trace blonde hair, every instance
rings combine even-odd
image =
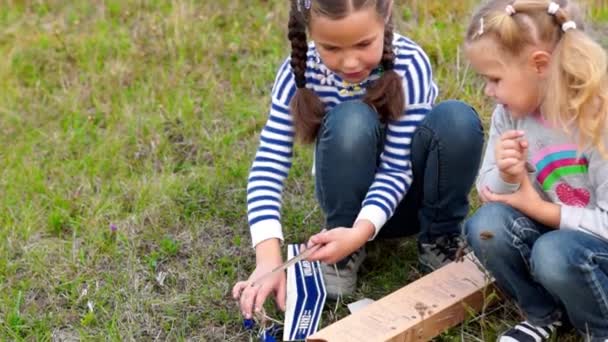
[[[608,158],[606,138],[608,119],[608,91],[607,58],[605,50],[585,32],[580,10],[572,1],[564,0],[555,1],[560,7],[553,15],[547,12],[552,1],[544,0],[491,0],[476,12],[466,32],[466,43],[469,47],[482,37],[491,37],[500,47],[501,51],[512,57],[518,57],[526,47],[533,46],[548,48],[552,55],[547,83],[541,109],[546,119],[559,126],[567,133],[571,133],[570,127],[574,126],[578,133],[574,136],[580,149],[596,148],[604,158]],[[573,29],[562,29],[562,24],[573,21],[577,26]]]

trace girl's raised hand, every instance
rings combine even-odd
[[[527,159],[528,143],[524,136],[524,132],[519,130],[509,130],[501,135],[500,141],[496,145],[495,151],[496,163],[501,175],[501,178],[506,182],[516,184],[521,182],[523,178],[527,176],[526,163]]]

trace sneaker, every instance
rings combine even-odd
[[[432,243],[422,243],[418,242],[419,260],[420,268],[423,273],[429,273],[455,260],[457,252],[465,244],[459,235],[453,235],[451,236],[442,236],[438,238]]]
[[[521,323],[506,331],[498,337],[497,342],[537,342],[548,341],[550,337],[562,324],[559,320],[553,323],[545,326],[535,326],[526,321]]]
[[[336,300],[340,296],[345,296],[352,295],[356,289],[357,273],[366,255],[365,249],[361,248],[349,256],[346,265],[342,267],[338,267],[338,264],[328,265],[330,264],[321,263],[321,267],[325,284],[328,299]]]

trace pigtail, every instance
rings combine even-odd
[[[394,64],[395,56],[392,43],[393,39],[393,27],[389,20],[385,27],[383,53],[381,63],[383,70],[382,76],[371,85],[367,90],[363,101],[369,105],[374,107],[378,113],[381,121],[386,123],[390,120],[396,120],[402,115],[405,108],[405,98],[402,80],[400,76],[394,71]]]
[[[487,26],[490,30],[494,28],[500,42],[502,46],[506,47],[508,51],[514,51],[514,47],[524,45],[524,40],[526,35],[522,34],[520,26],[518,24],[517,17],[517,13],[511,14],[505,10],[497,12],[487,23]],[[514,10],[517,11],[517,5],[511,5]]]
[[[295,93],[290,102],[290,110],[293,117],[296,138],[302,143],[307,144],[314,142],[316,138],[325,111],[325,107],[316,93],[306,87],[306,79],[305,75],[308,47],[305,19],[303,12],[308,9],[298,8],[297,4],[298,0],[292,0],[288,26],[288,38],[291,43],[291,58],[290,63],[297,88]]]
[[[517,14],[522,13],[527,13],[530,9],[531,4],[520,1],[501,2],[501,7],[496,8],[494,2],[492,8],[488,8],[483,11],[484,15],[477,18],[477,22],[472,22],[478,26],[474,31],[472,24],[469,28],[467,34],[467,40],[471,41],[485,34],[492,34],[502,48],[502,52],[519,53],[520,49],[527,44],[533,43],[533,37],[527,30],[529,25],[524,22],[524,17]]]
[[[561,9],[555,15],[555,19],[560,28],[564,27],[561,38],[554,49],[550,75],[547,86],[546,100],[543,104],[543,111],[552,122],[560,125],[566,132],[570,131],[572,126],[576,127],[576,138],[580,148],[596,148],[604,157],[608,157],[606,142],[606,135],[608,127],[608,62],[605,50],[582,30],[579,23],[577,28],[562,25],[569,23],[575,23],[569,17],[567,12]]]

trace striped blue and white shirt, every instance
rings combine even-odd
[[[357,219],[367,219],[373,223],[376,231],[375,235],[391,216],[411,185],[412,175],[410,156],[411,141],[415,130],[431,108],[437,96],[438,90],[434,82],[429,59],[420,46],[404,36],[395,34],[393,43],[395,54],[395,70],[403,79],[406,109],[400,119],[389,122],[387,126],[385,143],[375,179],[368,191]],[[283,185],[291,166],[294,138],[294,127],[289,108],[290,101],[297,88],[288,57],[279,69],[272,90],[272,98],[268,120],[261,133],[260,142],[248,179],[247,194],[248,218],[253,246],[269,238],[283,238],[280,216]],[[306,87],[316,92],[328,111],[343,101],[362,99],[367,85],[380,77],[380,69],[374,70],[366,80],[359,85],[345,83],[323,64],[312,42],[307,52]]]

